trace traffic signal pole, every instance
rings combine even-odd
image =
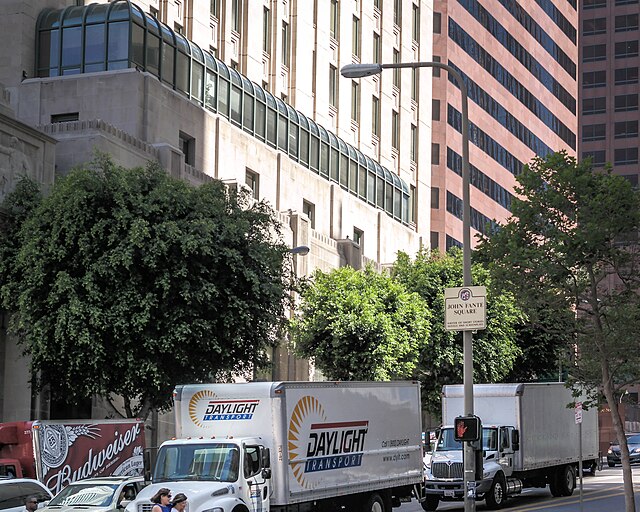
[[[475,455],[472,442],[467,441],[463,443],[464,495],[464,512],[476,512],[476,506]],[[473,385],[473,364],[472,341],[472,331],[465,331],[463,333],[463,348],[464,378],[463,382],[464,400],[464,412],[465,416],[474,416]],[[464,285],[470,285],[470,276],[465,276],[465,281]],[[479,432],[480,440],[482,440],[482,432]]]

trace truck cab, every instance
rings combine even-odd
[[[271,486],[270,451],[259,438],[224,438],[208,439],[198,438],[192,439],[171,440],[162,444],[158,452],[153,477],[153,484],[146,487],[126,508],[127,512],[150,512],[153,505],[149,500],[161,487],[168,487],[174,495],[180,492],[187,496],[191,510],[206,510],[214,512],[268,512]]]

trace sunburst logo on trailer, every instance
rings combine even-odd
[[[288,434],[288,448],[293,473],[300,485],[306,488],[314,488],[314,483],[310,480],[311,473],[335,470],[351,467],[361,466],[366,436],[368,431],[368,420],[334,422],[328,421],[323,406],[316,398],[309,396],[303,396],[294,407],[290,420]]]
[[[211,426],[213,422],[243,420],[251,420],[261,400],[253,399],[216,399],[216,394],[209,390],[202,390],[194,393],[189,402],[189,415],[194,424],[201,428]]]

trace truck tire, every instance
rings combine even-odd
[[[556,471],[555,475],[550,484],[550,489],[553,497],[568,496],[572,495],[576,485],[576,473],[572,464],[559,467]]]
[[[361,512],[391,512],[386,510],[383,499],[380,495],[376,493],[371,493],[365,503],[361,509]]]
[[[503,477],[499,475],[495,477],[489,492],[485,496],[486,505],[489,510],[494,510],[499,509],[503,507],[507,497],[506,494],[506,486],[505,481]]]
[[[439,496],[431,494],[427,494],[425,500],[421,504],[423,510],[427,512],[431,512],[436,511],[439,504]]]

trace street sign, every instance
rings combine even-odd
[[[576,402],[575,407],[575,423],[577,424],[581,424],[582,422],[582,413],[583,411],[582,406],[582,402]]]
[[[486,329],[486,287],[482,286],[468,286],[470,287],[445,288],[445,329],[451,331],[473,331]]]

